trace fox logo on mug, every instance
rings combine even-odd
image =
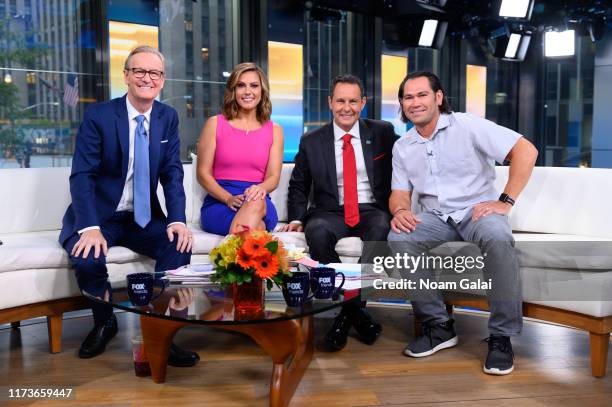
[[[132,284],[132,290],[144,290],[145,288],[145,284],[143,283],[139,283],[141,284]]]

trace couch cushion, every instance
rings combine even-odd
[[[599,270],[603,271],[612,270],[612,240],[610,239],[560,234],[513,233],[521,267],[557,268],[564,269],[589,270],[595,271]],[[444,244],[433,250],[432,254],[441,256],[456,255],[460,252],[462,256],[480,256],[480,251],[476,245],[464,242],[451,242]]]
[[[192,250],[194,255],[200,255],[207,254],[222,241],[223,236],[212,234],[202,231],[198,224],[191,224],[190,227],[193,231],[194,235],[194,247]],[[336,246],[336,250],[340,256],[345,257],[357,258],[361,256],[362,244],[360,239],[356,237],[348,237],[340,240]],[[305,238],[304,233],[300,232],[273,232],[273,235],[277,236],[284,244],[291,244],[299,248],[304,248],[308,251]]]
[[[2,287],[2,294],[0,298],[0,310],[13,307],[81,295],[73,271],[67,268],[45,268],[43,269],[26,269],[0,273],[0,287]],[[153,271],[154,261],[149,259],[145,259],[141,261],[124,263],[109,263],[107,269],[112,287],[126,286],[125,276],[130,273]]]
[[[598,271],[557,270],[553,269],[529,267],[521,267],[522,296],[524,302],[538,304],[598,317],[602,317],[612,315],[612,270]],[[470,295],[478,294],[484,297],[485,293],[483,290],[478,291],[474,290],[470,291],[458,289],[444,292],[444,297],[457,299],[466,298],[466,293]],[[470,278],[475,281],[477,274]]]
[[[61,168],[33,168],[1,169],[0,174],[0,183],[2,187],[3,195],[0,201],[0,234],[60,230],[63,216],[71,200],[69,185],[70,167]],[[184,164],[185,175],[183,183],[186,195],[186,215],[189,223],[191,220],[192,209],[191,184],[192,186],[190,164]],[[163,190],[159,186],[158,193],[163,209],[164,207]]]
[[[7,272],[16,270],[58,268],[69,268],[69,264],[68,255],[58,242],[59,231],[45,231],[41,232],[20,233],[8,234],[1,234],[0,239],[3,243],[0,247],[0,272]],[[130,262],[141,261],[146,257],[138,254],[124,247],[118,246],[110,248],[107,259],[107,263],[121,264]]]
[[[529,232],[566,234],[597,237],[612,238],[612,217],[607,216],[612,198],[612,169],[584,168],[535,167],[529,182],[520,196],[510,215],[512,230]],[[496,171],[497,178],[495,184],[498,190],[502,191],[508,179],[508,167],[497,166]]]
[[[61,221],[65,211],[70,202],[69,182],[70,168],[55,168],[1,169],[0,174],[0,184],[2,188],[2,199],[0,199],[0,234],[48,230],[58,230],[61,226]]]

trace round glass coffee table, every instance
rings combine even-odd
[[[151,375],[154,382],[162,384],[165,380],[169,349],[175,333],[181,328],[190,325],[201,325],[238,332],[248,335],[271,357],[273,364],[269,398],[269,406],[287,406],[311,360],[314,352],[313,329],[313,315],[359,300],[359,296],[346,295],[343,291],[337,300],[310,300],[301,307],[288,307],[280,291],[266,292],[264,310],[256,313],[239,314],[235,312],[230,290],[224,290],[213,284],[169,284],[157,279],[153,299],[149,304],[143,306],[135,305],[130,301],[126,287],[113,289],[112,299],[107,301],[83,292],[85,296],[95,301],[108,304],[112,307],[140,315],[141,328],[144,346],[151,370]]]

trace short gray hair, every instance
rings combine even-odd
[[[153,47],[147,45],[143,45],[137,47],[131,51],[126,60],[124,66],[124,70],[130,69],[129,63],[133,56],[140,53],[149,53],[157,55],[160,59],[162,63],[162,69],[165,70],[165,59],[162,53],[157,49]]]

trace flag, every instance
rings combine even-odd
[[[68,74],[67,80],[64,89],[64,93],[63,100],[65,104],[71,107],[75,107],[78,103],[79,99],[78,78],[76,74]]]

